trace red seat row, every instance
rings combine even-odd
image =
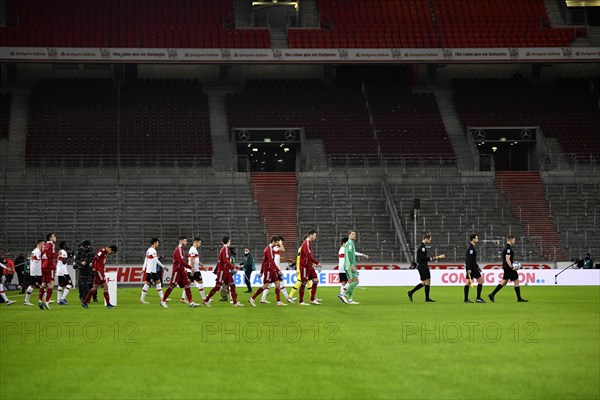
[[[55,160],[64,158],[71,159],[89,155],[89,162],[97,162],[96,156],[111,157],[117,154],[124,160],[156,161],[162,159],[171,159],[180,155],[209,159],[212,153],[207,98],[200,83],[190,80],[146,80],[123,86],[119,94],[116,87],[109,80],[42,80],[36,83],[30,99],[26,153],[30,161],[45,159]]]
[[[544,135],[558,137],[565,153],[588,154],[600,154],[600,110],[598,106],[599,96],[591,92],[589,83],[585,80],[564,79],[553,85],[532,85],[524,79],[496,80],[480,79],[482,80],[456,80],[454,84],[454,103],[464,126],[540,126]]]
[[[0,27],[0,46],[47,47],[118,47],[171,48],[270,48],[270,38],[268,29],[242,29],[224,28],[226,21],[231,18],[233,11],[232,2],[219,0],[203,1],[171,0],[114,0],[92,1],[68,0],[57,2],[51,2],[44,0],[7,0],[7,27]]]

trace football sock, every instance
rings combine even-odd
[[[157,285],[156,283],[156,289],[158,294],[161,299],[163,298],[163,295],[162,286],[159,282]]]
[[[25,303],[28,303],[32,294],[33,290],[33,289],[31,286],[27,288],[25,299]]]
[[[313,284],[311,290],[311,301],[314,301],[317,289],[318,284],[313,282]]]
[[[287,299],[288,297],[287,290],[285,286],[281,287],[280,288],[280,292],[284,294],[284,298]]]
[[[261,287],[253,294],[252,299],[256,299],[256,297],[259,297],[257,296],[265,291],[266,290]]]
[[[63,291],[62,298],[64,300],[66,300],[67,296],[72,288],[72,286],[71,285],[67,285]]]
[[[299,292],[299,302],[302,303],[303,301],[305,292],[306,284],[301,284]]]
[[[53,288],[49,288],[46,292],[46,300],[47,304],[51,299],[51,296],[53,292]]]
[[[281,297],[280,292],[281,292],[280,288],[275,288],[276,300],[278,302],[280,302],[281,301]]]
[[[518,301],[519,300],[521,300],[520,287],[521,286],[515,286],[514,289],[516,293]]]
[[[346,291],[346,297],[350,299],[353,298],[353,293],[356,286],[358,286],[358,282],[354,281],[355,282],[350,283]]]
[[[503,288],[504,287],[500,284],[499,283],[491,294],[491,296],[493,296]]]
[[[57,289],[57,302],[61,302],[60,301],[62,298],[62,294],[63,290],[62,286],[58,286]]]
[[[169,286],[166,291],[162,299],[162,302],[166,302],[168,297],[169,297],[169,296],[173,289],[171,286]]]
[[[83,303],[89,303],[89,302],[92,297],[94,293],[95,292],[91,289],[87,294],[83,301]]]
[[[290,292],[289,297],[294,297],[298,292],[299,286],[300,288],[299,282],[301,281],[298,281],[293,287]]]
[[[483,286],[483,284],[478,284],[477,287],[477,299],[480,299],[481,298],[481,294]]]
[[[469,294],[469,290],[470,286],[469,285],[465,285],[464,288],[464,299],[465,301],[468,300]]]
[[[209,294],[204,301],[209,301],[213,296],[215,294],[220,290],[220,286],[216,285],[209,293]]]
[[[235,285],[231,285],[230,288],[230,294],[234,305],[235,304],[237,303],[237,298],[236,289]]]
[[[144,285],[142,289],[141,297],[141,301],[144,301],[148,290],[149,289],[149,285],[145,284]]]
[[[185,290],[186,295],[188,299],[188,300],[190,303],[193,302],[191,289],[190,287],[186,287]]]
[[[262,291],[262,294],[261,301],[265,301],[266,299],[266,297],[270,289],[269,288],[268,286],[267,288]]]
[[[108,290],[104,290],[103,293],[104,298],[106,302],[106,306],[107,305],[111,304],[110,301],[109,293]]]
[[[424,287],[426,299],[430,299],[429,295],[430,293],[430,285],[425,285]]]
[[[424,286],[422,285],[424,284],[420,283],[414,287],[410,292],[414,294],[414,292],[415,292],[419,290]]]
[[[203,300],[207,297],[206,296],[203,283],[197,283],[197,285],[196,285],[200,293]]]

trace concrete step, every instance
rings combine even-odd
[[[225,92],[222,90],[213,90],[206,88],[209,109],[212,149],[213,153],[212,158],[214,168],[218,170],[235,170],[237,162],[235,155],[234,142],[230,141],[229,132],[226,114],[225,97]]]
[[[465,129],[460,121],[452,100],[452,92],[451,88],[438,88],[434,92],[442,120],[453,147],[459,169],[465,171],[469,171],[478,170],[478,156],[475,152],[474,145],[465,134]]]

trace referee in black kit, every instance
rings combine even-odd
[[[516,293],[518,302],[527,302],[529,301],[522,298],[520,292],[519,279],[517,270],[513,269],[514,253],[512,246],[517,241],[514,235],[511,234],[507,236],[507,243],[502,252],[502,259],[504,272],[502,281],[497,286],[492,293],[488,295],[491,302],[495,302],[495,296],[508,282],[510,280],[514,282],[514,289]]]
[[[430,272],[428,264],[429,261],[433,261],[437,259],[446,257],[444,254],[432,257],[427,256],[427,250],[426,246],[431,243],[431,234],[425,234],[421,243],[417,249],[417,267],[420,277],[421,282],[411,290],[407,292],[409,300],[413,303],[413,294],[418,290],[425,286],[425,302],[435,302],[435,300],[431,299],[429,295],[430,293]]]
[[[475,246],[478,242],[478,234],[471,234],[469,238],[470,242],[467,248],[466,255],[466,261],[465,265],[466,271],[466,282],[464,288],[464,303],[473,303],[469,299],[469,291],[472,279],[476,279],[478,283],[477,290],[477,294],[476,303],[486,303],[481,297],[483,283],[483,279],[481,275],[481,270],[476,260],[477,256]]]

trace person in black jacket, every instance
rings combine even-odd
[[[251,254],[249,249],[245,247],[244,252],[244,259],[240,264],[243,268],[245,275],[245,279],[247,290],[245,293],[252,293],[251,282],[251,274],[255,269],[255,265],[252,254]]]
[[[419,273],[421,282],[411,290],[407,292],[409,300],[413,303],[413,295],[415,292],[423,287],[425,288],[425,302],[434,302],[436,301],[430,298],[430,279],[431,277],[428,262],[445,257],[443,254],[437,256],[429,257],[427,253],[427,245],[430,245],[431,241],[431,234],[425,234],[421,243],[417,249],[417,269]]]
[[[464,303],[472,303],[469,299],[469,290],[472,280],[476,279],[478,283],[477,290],[477,294],[476,303],[486,303],[481,297],[481,293],[483,284],[483,280],[480,267],[477,263],[477,255],[475,247],[479,240],[477,234],[470,234],[470,242],[467,248],[465,265],[466,273],[466,282],[464,288]]]

